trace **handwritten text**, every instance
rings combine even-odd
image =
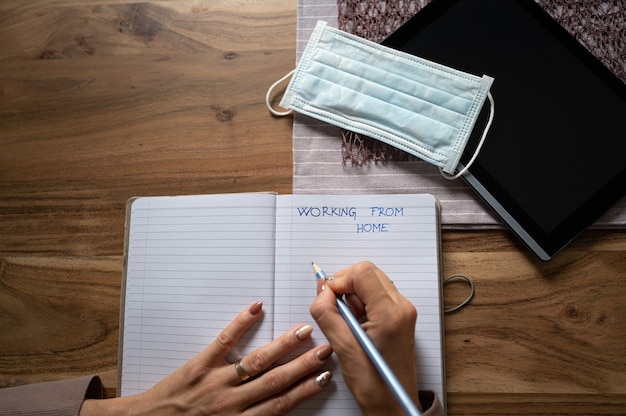
[[[360,211],[355,207],[347,207],[311,206],[309,207],[296,207],[299,216],[303,216],[316,218],[323,217],[348,217],[356,221],[358,216],[373,219],[373,221],[364,221],[356,224],[356,233],[386,233],[391,231],[389,222],[379,222],[376,218],[404,217],[404,208],[400,207],[380,207],[376,206],[362,209]]]

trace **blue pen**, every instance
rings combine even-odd
[[[346,321],[348,325],[372,362],[381,375],[404,410],[407,415],[414,416],[420,416],[420,412],[410,397],[371,340],[367,335],[357,320],[341,297],[337,296],[337,306],[339,311]],[[327,276],[325,272],[313,262],[312,264],[316,278],[326,280]]]

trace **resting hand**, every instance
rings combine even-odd
[[[243,371],[250,375],[251,379],[243,381],[232,363],[226,362],[226,357],[244,333],[257,321],[261,314],[262,303],[256,303],[245,309],[228,325],[211,345],[145,393],[131,396],[105,400],[86,400],[81,409],[80,416],[117,414],[138,415],[195,415],[200,414],[223,415],[283,415],[306,399],[318,393],[330,378],[330,372],[310,375],[322,366],[333,351],[328,345],[315,348],[282,365],[272,368],[272,364],[301,344],[310,336],[312,327],[305,325],[290,330],[274,341],[256,350],[242,359]]]
[[[370,262],[362,262],[336,273],[332,280],[318,282],[318,295],[310,309],[311,314],[328,339],[338,358],[342,373],[346,383],[362,409],[364,415],[400,415],[404,413],[391,392],[340,314],[336,306],[336,294],[346,295],[346,299],[356,318],[361,322],[364,329],[417,406],[421,409],[418,397],[416,366],[414,347],[414,333],[417,314],[415,307],[405,298],[399,292],[383,271]]]

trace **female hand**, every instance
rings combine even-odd
[[[406,390],[421,411],[418,395],[414,335],[417,312],[412,303],[402,296],[383,271],[370,262],[362,262],[336,273],[333,279],[318,282],[318,296],[310,308],[311,314],[328,339],[338,358],[344,379],[365,415],[404,415],[403,410],[394,398],[391,392],[340,314],[336,306],[336,294],[346,295],[346,299],[355,316]]]
[[[223,415],[284,415],[304,400],[317,394],[330,379],[330,372],[312,375],[310,374],[320,368],[332,353],[331,347],[327,345],[315,348],[282,365],[272,368],[272,364],[308,339],[313,328],[306,324],[286,332],[281,337],[243,357],[239,371],[233,364],[226,361],[226,357],[241,337],[260,317],[262,306],[260,302],[252,305],[240,313],[207,348],[146,392],[137,395],[106,400],[88,400],[84,402],[80,415],[105,415],[110,414],[147,415],[195,415],[200,414]]]

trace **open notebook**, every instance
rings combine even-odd
[[[122,291],[118,394],[124,396],[145,391],[211,343],[222,329],[246,306],[260,300],[264,302],[264,314],[231,354],[232,362],[275,338],[296,325],[310,323],[315,329],[307,347],[327,342],[309,314],[309,307],[316,295],[316,283],[311,264],[312,260],[330,273],[362,260],[371,260],[384,270],[403,294],[415,304],[419,314],[416,329],[416,352],[418,359],[420,388],[434,390],[445,404],[443,336],[439,243],[438,202],[431,195],[278,195],[267,193],[246,193],[168,197],[143,197],[130,199],[127,208],[125,267]],[[333,372],[333,380],[320,395],[302,404],[293,415],[360,415],[357,405],[343,381],[335,358],[327,365]]]

